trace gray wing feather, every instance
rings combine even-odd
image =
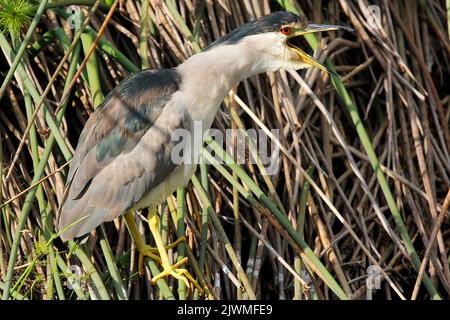
[[[61,236],[64,241],[84,235],[103,222],[114,219],[131,208],[147,193],[163,181],[177,167],[170,158],[174,144],[171,140],[171,131],[177,128],[189,129],[191,121],[188,115],[164,112],[164,108],[170,103],[173,93],[178,90],[178,78],[175,70],[147,70],[134,75],[127,79],[105,99],[105,101],[88,120],[82,133],[70,167],[66,187],[65,200],[61,208],[58,228],[60,231],[71,225]]]

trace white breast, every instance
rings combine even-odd
[[[196,169],[196,165],[186,165],[182,164],[173,171],[166,180],[154,188],[141,199],[133,208],[135,210],[146,208],[151,208],[162,202],[175,191],[180,187],[182,187],[186,185],[194,173]]]

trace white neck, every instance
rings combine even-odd
[[[261,39],[255,39],[243,40],[236,44],[232,45],[221,45],[214,47],[207,51],[196,54],[177,67],[177,69],[181,76],[181,91],[184,103],[189,103],[188,107],[193,120],[203,121],[205,126],[209,129],[222,101],[233,86],[242,80],[253,75],[265,72],[278,70],[281,67],[275,64],[268,54],[258,48]]]

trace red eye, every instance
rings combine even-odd
[[[287,27],[282,27],[280,30],[281,33],[285,35],[289,35],[291,33],[292,29],[290,27],[286,26]]]

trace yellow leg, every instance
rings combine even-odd
[[[186,269],[180,268],[179,267],[187,262],[188,258],[186,257],[179,261],[173,265],[171,265],[168,256],[166,249],[162,241],[158,226],[158,216],[156,210],[154,210],[149,212],[148,221],[150,230],[153,236],[160,255],[161,261],[162,266],[164,270],[159,274],[152,278],[152,283],[155,284],[159,279],[170,275],[179,280],[183,280],[186,285],[187,293],[188,294],[190,286],[189,280],[198,289],[200,294],[201,294],[203,290],[189,273]]]
[[[144,276],[144,257],[147,256],[161,264],[161,260],[157,253],[159,252],[158,248],[154,248],[149,246],[145,244],[144,240],[143,240],[135,222],[133,213],[129,210],[124,216],[130,232],[136,244],[137,248],[139,252],[139,256],[138,265],[139,275]],[[169,249],[176,247],[180,243],[185,240],[183,236],[177,240],[173,243],[164,248]]]

